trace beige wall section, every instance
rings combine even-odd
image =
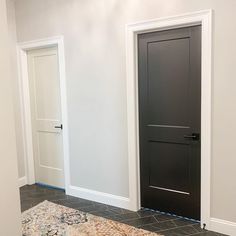
[[[20,236],[21,221],[20,210],[20,205],[18,185],[17,178],[17,169],[16,148],[14,124],[14,117],[12,99],[11,81],[10,72],[9,42],[7,26],[6,9],[6,4],[5,0],[0,0],[0,30],[1,34],[0,41],[0,105],[0,157],[1,161],[0,170],[0,184],[1,188],[0,201],[0,208],[1,212],[0,217],[0,235],[9,236]]]
[[[214,71],[213,92],[213,131],[212,183],[211,216],[218,218],[236,222],[236,207],[235,203],[236,195],[235,167],[236,163],[235,153],[236,113],[234,107],[236,100],[235,90],[236,84],[235,76],[236,52],[236,23],[235,19],[236,5],[236,0],[168,0],[128,0],[124,1],[118,0],[92,0],[88,1],[82,0],[22,0],[16,2],[16,16],[18,41],[24,41],[53,36],[61,34],[65,36],[65,46],[69,121],[71,166],[71,180],[73,185],[123,196],[128,196],[127,137],[125,57],[125,24],[161,17],[168,16],[212,8],[214,12],[213,45],[213,67]]]
[[[15,6],[14,4],[15,0],[7,0],[7,10],[8,28],[10,41],[11,61],[11,70],[13,81],[13,101],[15,117],[15,125],[17,152],[18,164],[18,168],[19,178],[24,177],[25,175],[25,168],[24,153],[23,132],[21,115],[20,110],[20,104],[19,87],[17,71],[16,45],[16,35],[15,14]]]

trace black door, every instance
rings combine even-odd
[[[201,101],[201,26],[194,26],[185,28],[142,34],[138,36],[139,90],[140,150],[141,192],[141,206],[196,219],[200,219],[200,133]]]

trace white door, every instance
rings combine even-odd
[[[32,119],[33,141],[35,171],[36,183],[40,183],[61,188],[64,188],[63,154],[62,135],[63,130],[59,127],[62,125],[61,116],[60,82],[59,77],[58,54],[56,47],[33,50],[28,52],[28,61],[29,81]]]

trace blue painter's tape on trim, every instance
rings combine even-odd
[[[58,190],[62,190],[65,191],[65,189],[53,186],[42,183],[35,183],[36,185],[47,188],[52,189]]]
[[[199,223],[200,223],[200,221],[193,219],[181,216],[180,216],[173,214],[159,211],[147,208],[142,208],[142,209],[151,211],[163,214],[171,216],[177,217],[181,219],[184,219]]]

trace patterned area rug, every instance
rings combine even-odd
[[[23,213],[22,214],[22,224],[23,236],[55,236],[53,235],[62,236],[128,236],[158,236],[158,234],[153,233],[140,229],[135,228],[130,226],[100,217],[99,217],[73,209],[46,201],[45,201]]]

